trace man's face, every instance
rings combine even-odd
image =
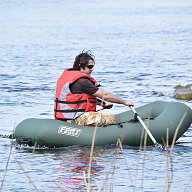
[[[85,68],[86,69],[81,68],[80,70],[81,72],[86,74],[87,75],[91,75],[91,74],[93,70],[94,63],[91,59],[90,61],[89,59],[88,64]]]

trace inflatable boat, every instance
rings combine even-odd
[[[25,144],[31,146],[38,145],[36,146],[57,147],[62,147],[74,145],[91,145],[94,132],[95,130],[95,145],[101,145],[116,144],[118,139],[121,139],[123,145],[138,146],[140,145],[143,138],[143,127],[139,121],[134,117],[134,113],[130,110],[115,115],[117,123],[110,125],[98,127],[81,126],[64,121],[52,119],[42,119],[32,118],[26,119],[21,122],[16,126],[15,133],[16,140],[18,144]],[[179,139],[188,129],[192,122],[192,111],[190,107],[182,103],[178,102],[173,102],[155,101],[157,102],[150,103],[137,108],[136,109],[138,114],[142,119],[157,142],[162,144],[164,139],[164,141],[168,140],[169,144],[171,144],[175,134],[176,138],[175,141]],[[147,145],[152,145],[153,143],[149,136],[147,139]]]

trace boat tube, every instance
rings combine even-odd
[[[95,145],[101,145],[116,144],[118,139],[121,139],[122,145],[139,146],[143,139],[143,135],[144,129],[140,122],[135,118],[133,112],[130,110],[127,111],[115,115],[117,123],[116,124],[98,127],[82,126],[74,124],[69,123],[65,121],[58,120],[52,119],[42,119],[32,118],[26,119],[21,122],[16,126],[15,133],[16,140],[18,144],[26,144],[30,146],[35,146],[58,147],[62,147],[74,145],[91,145],[94,132],[96,128]],[[175,135],[176,137],[175,142],[187,131],[190,126],[192,122],[192,111],[190,107],[182,103],[178,102],[171,102],[157,101],[141,106],[136,109],[138,114],[142,119],[158,143],[162,143],[168,140],[169,144],[171,144]],[[152,145],[153,141],[148,136],[146,143],[148,145]]]

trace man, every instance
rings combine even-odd
[[[95,79],[90,76],[92,72],[95,64],[94,57],[89,50],[80,54],[76,56],[74,63],[73,68],[69,68],[64,70],[64,71],[57,81],[55,99],[55,104],[54,108],[55,114],[55,118],[61,120],[68,120],[68,122],[75,123],[83,125],[99,125],[105,124],[103,125],[115,123],[115,117],[110,114],[103,114],[96,111],[96,105],[100,105],[104,108],[110,108],[114,105],[111,103],[123,104],[127,106],[134,106],[133,102],[129,100],[125,100],[118,97],[109,92],[98,88],[97,84]]]

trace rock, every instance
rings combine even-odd
[[[165,94],[161,93],[160,92],[159,97],[165,96]]]
[[[189,85],[181,86],[183,85],[178,85],[174,87],[175,91],[174,92],[174,96],[176,99],[187,100],[192,100],[192,84],[187,84]]]

